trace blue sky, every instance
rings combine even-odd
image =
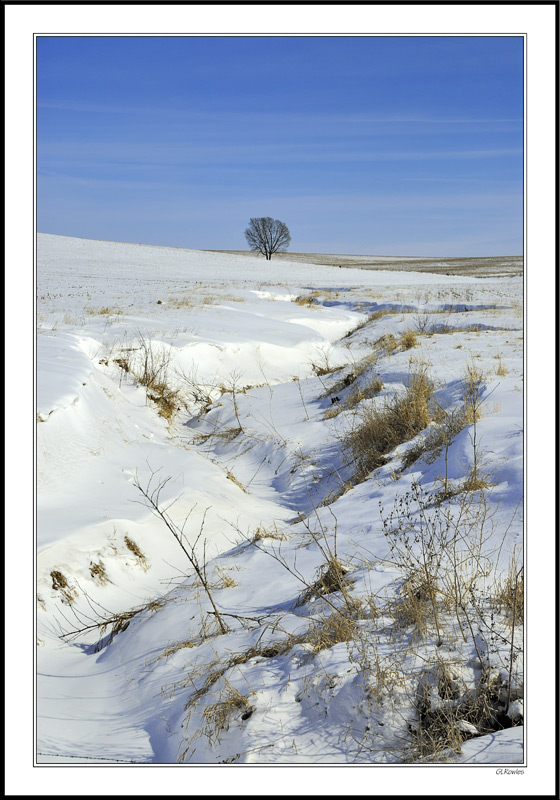
[[[204,249],[247,249],[243,232],[252,216],[271,216],[287,223],[292,235],[291,251],[401,255],[454,256],[511,255],[522,254],[523,216],[523,41],[521,37],[37,37],[37,221],[38,231],[80,237]]]

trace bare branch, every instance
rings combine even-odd
[[[282,252],[286,251],[291,241],[291,237],[287,225],[279,220],[268,217],[250,218],[249,226],[245,231],[245,236],[251,250],[263,254],[267,260],[270,260],[272,255],[277,252]]]

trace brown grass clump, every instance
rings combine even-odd
[[[470,424],[476,423],[481,417],[482,413],[482,397],[484,386],[484,372],[472,362],[466,366],[463,382],[464,386],[463,393],[463,398],[465,406],[464,411],[467,423]]]
[[[162,658],[168,658],[178,652],[182,649],[189,649],[198,645],[201,642],[199,641],[184,640],[176,642],[165,647],[161,654],[157,656],[156,660],[160,660]]]
[[[365,386],[358,386],[345,397],[341,400],[337,400],[324,414],[324,419],[329,419],[335,417],[344,410],[350,410],[358,405],[362,400],[372,398],[379,394],[383,388],[383,383],[379,377],[375,376]]]
[[[52,570],[50,574],[52,581],[52,588],[56,591],[60,591],[64,601],[69,605],[72,605],[77,596],[77,592],[70,585],[64,574],[58,570]]]
[[[446,761],[450,758],[452,753],[460,754],[463,743],[465,739],[453,713],[445,709],[437,709],[422,714],[417,727],[414,732],[414,760],[429,761]]]
[[[350,481],[341,481],[339,486],[330,491],[325,497],[319,505],[326,507],[333,504],[337,500],[346,493],[354,488],[354,483]]]
[[[200,295],[189,293],[189,294],[178,296],[173,296],[168,299],[166,303],[167,307],[179,309],[182,308],[191,308],[208,305],[212,305],[219,302],[221,298],[217,296],[204,295]],[[235,299],[230,296],[230,299]]]
[[[488,488],[492,485],[487,476],[480,474],[479,469],[473,469],[461,486],[461,491],[474,492]]]
[[[431,400],[434,386],[423,370],[410,376],[406,391],[395,395],[387,400],[382,407],[368,407],[361,410],[358,419],[358,423],[350,432],[347,438],[351,459],[355,466],[357,481],[363,481],[371,471],[386,463],[386,455],[398,445],[411,439],[427,427],[435,413]]]
[[[227,442],[233,441],[244,430],[238,426],[236,427],[231,427],[220,430],[217,427],[214,431],[198,433],[193,437],[193,442],[196,444],[202,444],[215,438]]]
[[[499,358],[499,362],[495,372],[497,376],[503,377],[507,375],[508,371],[501,360],[501,357],[497,357]]]
[[[239,488],[245,493],[247,493],[246,489],[240,481],[236,477],[231,471],[227,470],[226,471],[226,477]]]
[[[103,648],[108,646],[118,634],[125,631],[128,627],[132,619],[141,613],[148,611],[153,614],[161,609],[167,602],[164,598],[151,600],[144,605],[131,610],[118,613],[111,616],[99,623],[98,626],[100,637],[95,647],[95,652],[99,652]],[[109,636],[105,640],[104,635],[108,628],[110,628]]]
[[[329,408],[324,412],[323,419],[326,420],[334,418],[343,410],[340,403],[335,403]]]
[[[517,623],[523,623],[524,611],[524,571],[523,567],[519,568],[515,562],[511,562],[510,569],[505,579],[499,581],[497,589],[493,595],[493,598],[497,605],[500,613],[505,613],[513,620]]]
[[[217,572],[218,579],[214,584],[213,588],[230,588],[234,587],[238,585],[234,579],[222,568],[217,568],[216,572]]]
[[[205,708],[202,715],[203,726],[201,730],[211,744],[218,743],[220,735],[223,731],[227,731],[233,719],[236,718],[240,721],[245,721],[251,716],[254,710],[250,704],[248,698],[227,682],[225,689],[220,694],[220,698],[217,702],[210,705]]]
[[[402,350],[407,350],[412,348],[416,346],[418,342],[416,333],[412,330],[407,330],[401,335],[400,343]]]
[[[125,535],[124,540],[125,544],[127,548],[138,560],[142,567],[146,570],[148,569],[148,564],[147,560],[145,556],[135,541],[131,539],[128,535]]]
[[[169,386],[163,383],[156,383],[150,387],[152,391],[147,395],[150,400],[155,403],[158,408],[158,414],[170,422],[174,415],[179,409],[178,402],[180,391],[170,389]]]
[[[364,399],[369,399],[374,397],[382,391],[383,387],[383,383],[379,376],[375,376],[370,382],[363,387],[359,387],[352,393],[348,397],[345,402],[348,408],[353,408]]]
[[[433,602],[439,591],[435,577],[429,574],[424,574],[419,570],[408,576],[401,588],[398,599],[393,605],[393,614],[395,621],[399,626],[406,627],[413,626],[417,634],[421,636],[427,632],[430,622],[433,617]]]
[[[409,467],[422,456],[425,456],[426,463],[433,463],[439,455],[442,449],[444,450],[446,471],[445,475],[442,479],[443,487],[438,496],[440,502],[453,496],[462,490],[450,487],[447,475],[448,463],[448,453],[453,439],[468,423],[463,409],[454,409],[447,412],[443,410],[439,404],[435,404],[433,419],[438,425],[431,428],[424,440],[417,443],[405,453],[401,467],[405,469]]]
[[[93,562],[90,563],[90,574],[92,578],[100,584],[104,585],[110,582],[106,572],[106,569],[104,564],[101,560],[97,563]]]
[[[275,522],[272,530],[265,528],[261,525],[258,526],[251,537],[250,542],[253,543],[266,539],[271,539],[283,541],[289,538],[281,531],[279,530]]]
[[[90,307],[84,309],[85,313],[92,315],[102,315],[106,316],[113,315],[123,315],[123,310],[106,306],[99,309],[95,309]]]
[[[170,350],[159,350],[139,332],[138,337],[139,344],[135,347],[120,348],[118,357],[112,359],[115,364],[140,385],[146,387],[148,399],[155,403],[158,408],[158,414],[170,422],[179,407],[180,392],[171,388],[168,381],[168,373],[171,360]]]
[[[313,583],[308,585],[306,589],[300,596],[297,604],[301,605],[314,599],[336,592],[341,592],[347,599],[350,582],[344,577],[348,570],[341,564],[339,560],[334,557],[319,569],[317,578]]]
[[[372,322],[376,321],[386,315],[399,313],[394,309],[386,308],[384,309],[380,309],[369,314],[368,318],[368,322]]]
[[[387,354],[391,354],[398,347],[398,343],[396,339],[393,334],[389,333],[382,336],[374,342],[374,346],[377,351],[382,351]]]
[[[322,377],[331,373],[336,369],[330,362],[328,350],[324,349],[318,349],[315,360],[311,361],[310,365],[314,374],[318,377]]]
[[[195,303],[191,294],[186,296],[176,297],[170,297],[167,301],[167,306],[171,308],[187,308],[194,307]]]
[[[358,622],[354,617],[344,612],[336,611],[323,619],[318,621],[309,629],[307,641],[313,648],[317,652],[328,649],[339,643],[349,641],[355,636]]]
[[[303,296],[305,295],[301,295],[294,298],[293,302],[301,306],[305,306],[309,307],[319,305],[317,298],[312,295]]]
[[[61,572],[57,570],[53,570],[50,574],[52,581],[52,587],[54,590],[58,590],[68,587],[68,583],[66,578]]]
[[[114,363],[122,369],[126,373],[130,373],[130,367],[129,358],[123,355],[121,357],[113,359]]]

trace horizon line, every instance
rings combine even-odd
[[[305,255],[360,256],[371,258],[412,258],[420,260],[429,259],[436,260],[452,259],[523,258],[525,254],[508,254],[481,256],[467,255],[459,256],[455,255],[441,256],[423,256],[408,254],[404,255],[360,253],[340,253],[316,251],[282,251],[273,255]],[[190,248],[185,246],[153,244],[145,242],[135,242],[120,240],[100,239],[89,237],[53,233],[42,231],[35,231],[35,235],[61,236],[60,237],[115,244],[127,244],[135,246],[154,247],[165,249],[174,249],[207,252],[236,253],[259,256],[257,252],[249,250],[244,250],[237,248]]]

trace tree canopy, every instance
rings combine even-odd
[[[270,217],[260,217],[251,219],[248,227],[245,231],[245,236],[251,250],[262,253],[265,256],[266,260],[270,260],[272,255],[277,252],[285,252],[291,241],[291,236],[287,226],[284,222]]]

